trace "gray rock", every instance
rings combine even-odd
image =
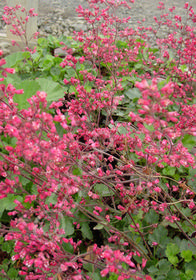
[[[58,56],[64,58],[62,57],[66,57],[68,53],[66,52],[67,51],[62,48],[56,48],[54,51],[54,56]]]
[[[80,18],[78,18],[75,9],[79,6],[77,5],[81,5],[85,8],[89,8],[87,0],[73,0],[75,1],[67,0],[39,0],[38,23],[38,30],[41,36],[46,36],[50,34],[55,36],[59,36],[63,35],[69,36],[73,34],[73,30],[78,31],[82,30],[87,31],[90,27],[86,22]],[[131,20],[129,21],[128,26],[137,28],[137,21],[141,20],[146,17],[146,21],[143,24],[146,26],[154,26],[154,21],[153,16],[159,16],[164,12],[156,9],[160,0],[139,0],[132,4],[131,5],[132,9],[130,10],[120,7],[118,14],[121,18],[131,16]],[[186,0],[174,0],[172,1],[166,0],[164,1],[166,8],[176,6],[175,14],[183,15],[184,11],[183,7]],[[2,15],[3,15],[4,9],[3,9],[6,4],[6,0],[0,0],[0,19]],[[0,30],[6,31],[4,22],[0,20]],[[190,0],[189,3],[196,9],[196,0]],[[166,32],[161,29],[160,33]]]
[[[44,31],[49,34],[52,34],[53,32],[52,28],[49,26],[45,26]]]
[[[3,51],[3,55],[6,56],[10,54],[11,50],[10,51],[11,46],[12,45],[7,42],[3,41],[1,42],[0,43],[0,49]]]
[[[73,22],[72,25],[72,26],[76,32],[78,32],[82,30],[85,31],[87,31],[87,26],[83,23],[80,21],[78,24],[78,22],[74,24]]]

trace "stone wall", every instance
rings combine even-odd
[[[38,31],[40,32],[40,36],[47,36],[51,34],[58,37],[62,35],[72,35],[74,30],[78,31],[82,29],[86,31],[89,27],[83,19],[77,17],[75,10],[78,5],[82,5],[85,9],[88,5],[87,0],[39,0],[38,11]],[[138,26],[137,22],[145,18],[144,25],[149,26],[154,26],[154,21],[153,16],[158,16],[163,13],[156,8],[160,0],[135,0],[131,10],[126,10],[122,8],[119,13],[121,17],[131,16],[131,20],[129,21],[129,25],[134,28]],[[186,1],[184,0],[162,0],[165,4],[167,8],[172,6],[176,6],[176,11],[174,12],[183,16],[184,12],[183,7]],[[2,20],[0,20],[0,37],[2,37],[1,34],[5,34],[6,32],[5,26]],[[3,8],[7,2],[6,0],[0,0],[0,19],[3,14]],[[192,0],[188,2],[196,9],[196,0]]]
[[[39,7],[38,28],[41,36],[47,36],[48,34],[52,34],[56,36],[64,35],[68,35],[72,34],[73,30],[79,31],[81,28],[84,29],[88,28],[82,19],[78,18],[75,9],[78,5],[83,5],[81,6],[87,7],[87,0],[39,0]],[[132,6],[132,10],[126,10],[122,8],[120,12],[121,16],[131,16],[130,25],[136,27],[138,20],[146,19],[146,25],[153,25],[154,22],[153,17],[158,15],[163,12],[156,9],[156,8],[160,0],[135,0],[135,2]],[[166,7],[176,6],[176,12],[182,15],[184,11],[183,11],[182,7],[184,6],[185,0],[161,0],[165,3]],[[0,19],[3,13],[3,8],[6,4],[7,0],[0,0]],[[5,28],[4,24],[2,20],[0,20],[0,33],[5,32]],[[192,0],[188,2],[196,9],[196,0]]]

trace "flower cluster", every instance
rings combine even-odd
[[[7,73],[13,74],[15,73],[15,69],[11,68],[4,67],[2,66],[6,64],[6,60],[3,58],[1,58],[0,61],[0,72],[2,76],[4,76],[1,78],[0,77],[0,81],[2,81],[5,79],[3,77],[8,77],[7,76]],[[3,56],[3,52],[4,51],[0,50],[0,57]]]
[[[10,32],[14,35],[17,36],[19,36],[22,41],[24,42],[26,47],[30,46],[29,45],[29,41],[34,38],[37,38],[38,34],[38,32],[32,35],[32,38],[28,38],[27,33],[27,25],[29,21],[29,18],[38,16],[38,14],[34,12],[34,8],[32,8],[28,11],[26,11],[26,9],[20,5],[16,5],[15,7],[11,7],[7,6],[4,7],[4,13],[3,17],[2,17],[5,23],[9,26],[11,26]],[[16,43],[16,41],[12,41],[13,45],[17,44]]]

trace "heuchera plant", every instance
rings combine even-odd
[[[12,206],[5,208],[4,214],[9,218],[9,227],[2,223],[1,232],[5,241],[13,246],[11,257],[14,267],[18,267],[20,277],[27,280],[36,279],[107,279],[155,279],[161,266],[159,260],[162,255],[168,271],[173,267],[175,277],[192,277],[191,265],[195,263],[195,251],[192,249],[189,259],[185,250],[178,249],[180,237],[191,248],[196,248],[194,237],[195,227],[195,191],[190,171],[195,169],[195,157],[190,149],[189,140],[193,143],[196,135],[196,107],[194,103],[195,61],[195,29],[182,21],[178,15],[172,19],[173,8],[159,20],[155,19],[159,27],[166,24],[171,32],[159,40],[156,30],[139,26],[137,31],[127,26],[129,18],[121,20],[117,15],[118,7],[131,8],[126,1],[91,0],[89,9],[78,7],[77,11],[92,27],[89,32],[79,32],[74,35],[83,50],[83,55],[74,54],[73,49],[66,49],[67,55],[60,65],[66,70],[63,81],[67,88],[64,99],[47,104],[47,93],[39,91],[28,100],[29,109],[18,109],[15,96],[24,92],[5,82],[7,73],[14,73],[13,69],[4,67],[6,60],[0,59],[1,79],[0,125],[1,135],[0,168],[0,196],[2,203],[10,202]],[[185,4],[188,20],[194,22],[196,17],[192,8]],[[148,37],[150,31],[157,37],[156,48],[151,47]],[[178,268],[180,251],[183,262],[190,262],[190,267],[185,264],[179,273]],[[18,35],[22,36],[20,24],[17,20]],[[17,8],[5,8],[6,13],[15,11]],[[160,9],[164,8],[164,3],[160,2]],[[1,274],[6,276],[6,271],[2,269]],[[178,238],[172,244],[175,234]],[[172,245],[178,250],[172,252]]]
[[[14,35],[19,36],[21,40],[25,45],[28,50],[29,48],[29,44],[32,39],[36,39],[38,35],[37,31],[33,36],[29,38],[27,32],[27,25],[29,21],[29,18],[34,17],[35,17],[39,14],[35,13],[34,12],[34,8],[32,8],[28,11],[26,11],[26,9],[20,5],[16,5],[15,7],[11,7],[7,6],[4,7],[4,13],[3,17],[2,17],[5,23],[9,26],[11,26],[10,32]],[[14,39],[12,42],[13,45],[17,44],[17,43]]]

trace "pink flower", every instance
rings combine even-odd
[[[142,267],[143,269],[146,265],[147,261],[148,260],[143,258],[142,261]]]
[[[161,188],[157,187],[156,188],[155,186],[154,191],[160,193],[161,192]]]
[[[195,208],[195,204],[192,200],[188,205],[189,209],[194,209]]]
[[[4,69],[7,73],[14,74],[15,73],[15,69],[13,68],[6,68]]]
[[[0,66],[5,65],[6,64],[6,60],[3,58],[1,59],[0,60]],[[1,55],[4,53],[1,51],[2,54]]]
[[[15,90],[15,93],[18,94],[23,94],[24,92],[24,90],[22,89],[18,89],[20,90]]]
[[[47,96],[47,94],[43,91],[40,92],[39,90],[37,93],[37,95],[41,100],[45,100]]]
[[[143,82],[137,82],[136,81],[135,86],[141,90],[143,90],[147,88],[149,88],[149,86],[146,80],[141,81]]]
[[[122,220],[122,217],[116,215],[115,218],[118,220]]]
[[[61,264],[60,267],[62,271],[66,271],[68,268],[68,266],[64,264]]]
[[[109,268],[105,268],[105,269],[100,272],[102,273],[100,273],[102,277],[105,277],[109,272]]]
[[[79,62],[82,64],[85,60],[84,56],[83,56],[79,58]]]
[[[147,280],[152,280],[151,276],[146,275],[145,278]]]
[[[101,207],[95,206],[95,210],[100,212],[100,214],[103,210]]]
[[[19,44],[14,40],[11,41],[13,47],[14,46],[16,45],[19,46]]]

